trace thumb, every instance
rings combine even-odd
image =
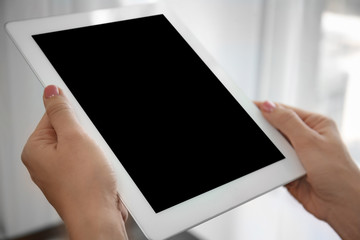
[[[48,85],[44,90],[43,98],[44,104],[48,118],[57,135],[62,135],[69,134],[79,129],[79,125],[72,107],[61,89],[54,85]]]
[[[267,119],[267,121],[280,131],[290,142],[293,146],[295,148],[307,142],[310,135],[312,135],[312,131],[293,109],[287,108],[283,106],[273,103],[269,101],[265,101],[265,102],[257,104],[262,112],[263,116]]]

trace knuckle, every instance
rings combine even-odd
[[[64,141],[65,141],[69,144],[70,144],[74,145],[78,143],[82,143],[86,140],[85,139],[82,133],[82,132],[77,129],[74,129],[73,131],[65,133],[67,134],[62,136]]]
[[[88,141],[87,137],[88,138],[87,134],[85,133],[81,127],[80,127],[68,131],[67,130],[65,134],[61,135],[61,140],[69,145],[75,146],[79,144],[83,144],[87,142]]]
[[[302,135],[302,137],[298,139],[298,142],[301,143],[302,147],[306,149],[308,149],[312,148],[317,147],[317,146],[319,142],[319,136],[311,131],[307,132],[305,133],[307,134]]]
[[[327,126],[332,127],[336,127],[336,122],[332,119],[328,117],[323,117],[323,123]]]
[[[27,166],[28,164],[27,150],[26,145],[21,154],[21,159],[24,165]]]
[[[291,124],[292,120],[296,118],[297,118],[297,116],[295,112],[289,109],[285,109],[283,112],[283,113],[280,118],[280,124],[287,125]]]
[[[66,102],[58,102],[53,104],[52,104],[48,106],[46,110],[48,115],[53,116],[60,115],[58,114],[63,114],[65,112],[73,111],[71,106]]]
[[[35,147],[32,141],[32,134],[24,146],[21,153],[21,160],[24,165],[28,168],[30,166],[31,162],[31,158],[32,154],[36,151],[36,145]]]

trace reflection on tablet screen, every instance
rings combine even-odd
[[[165,17],[163,14],[148,17],[42,34],[32,36],[35,40],[132,178],[156,213],[283,159],[283,155],[268,138]]]

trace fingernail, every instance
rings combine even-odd
[[[276,106],[273,102],[269,101],[265,101],[262,105],[261,107],[263,111],[270,113],[271,112],[276,108]]]
[[[59,95],[59,91],[57,86],[53,85],[50,85],[46,87],[44,91],[45,98],[51,98],[51,97]]]

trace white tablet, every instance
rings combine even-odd
[[[147,237],[156,240],[164,239],[193,227],[267,192],[302,176],[305,172],[293,149],[284,137],[265,120],[255,105],[248,99],[171,10],[160,2],[147,5],[138,5],[117,9],[98,10],[93,12],[13,22],[6,25],[8,33],[43,85],[55,84],[63,89],[70,100],[83,126],[105,152],[115,171],[118,182],[118,190],[124,203],[132,216]]]

